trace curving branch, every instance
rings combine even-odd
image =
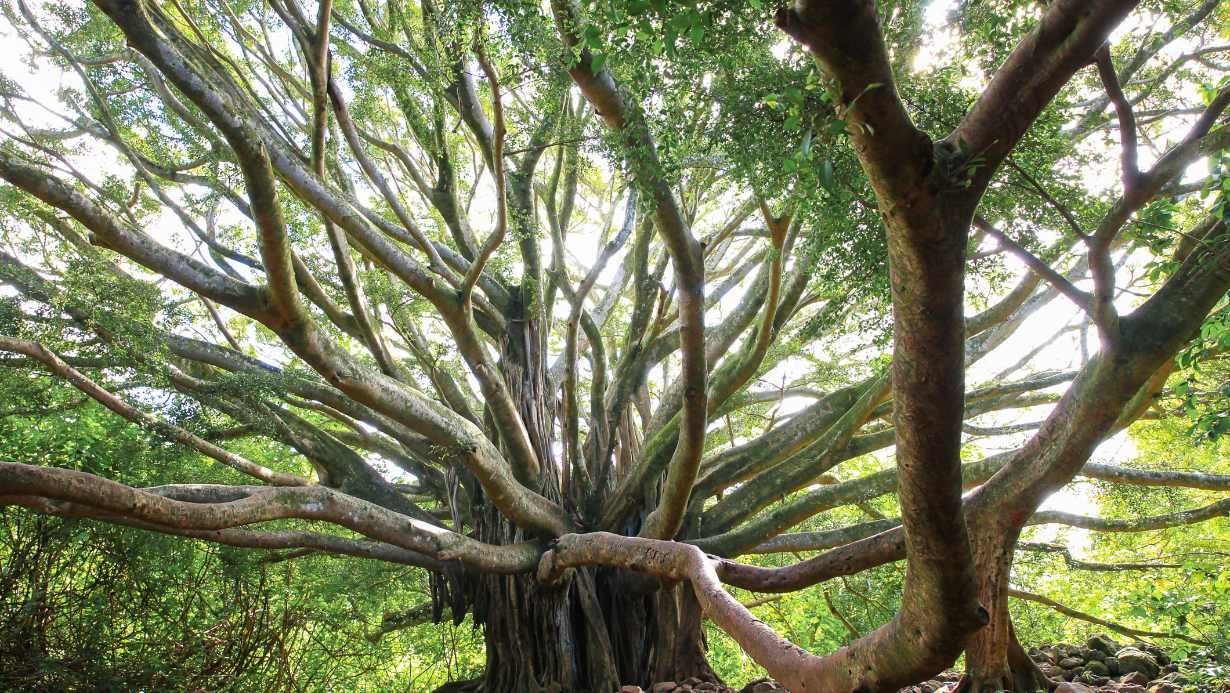
[[[644,522],[640,535],[653,538],[672,538],[681,526],[703,453],[708,411],[704,313],[705,309],[704,264],[701,245],[693,235],[666,180],[662,178],[653,140],[646,123],[636,106],[629,103],[607,70],[594,68],[594,54],[581,42],[580,32],[583,27],[578,8],[571,0],[553,0],[551,6],[559,33],[566,49],[580,54],[567,69],[582,93],[611,129],[619,134],[627,151],[633,178],[651,200],[655,210],[656,226],[670,254],[679,300],[682,376],[685,382],[679,437],[670,461],[657,507]],[[641,464],[641,469],[629,476],[617,494],[640,493],[642,486],[650,480],[652,470]]]
[[[0,350],[22,354],[38,361],[56,375],[68,381],[75,387],[120,416],[167,439],[195,450],[239,472],[277,486],[306,486],[311,483],[308,479],[292,474],[275,471],[222,448],[201,438],[182,428],[166,422],[139,410],[91,380],[48,349],[37,343],[0,335]]]
[[[445,561],[455,560],[486,571],[508,573],[534,569],[541,552],[532,542],[495,547],[321,486],[240,489],[225,487],[230,499],[222,502],[197,502],[177,500],[152,490],[135,488],[83,472],[0,461],[0,504],[67,503],[67,511],[99,513],[100,519],[119,518],[182,531],[218,531],[281,519],[299,519],[325,522],[354,531],[376,541]]]

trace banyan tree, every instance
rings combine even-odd
[[[1220,353],[1230,272],[1224,153],[1230,142],[1225,3],[1106,0],[671,2],[664,0],[94,0],[90,5],[13,0],[3,7],[12,45],[61,87],[6,78],[0,97],[0,347],[4,368],[65,381],[112,412],[224,469],[228,482],[136,486],[76,469],[0,461],[0,503],[251,549],[311,551],[414,566],[430,573],[434,619],[473,619],[486,638],[487,676],[456,689],[601,691],[693,676],[712,680],[702,623],[708,618],[790,691],[890,691],[935,675],[965,653],[964,691],[1035,690],[1047,683],[1017,640],[1008,608],[1011,571],[1024,527],[1045,522],[1127,532],[1201,521],[1230,513],[1230,499],[1124,524],[1038,508],[1080,475],[1114,483],[1230,490],[1230,479],[1194,471],[1146,471],[1089,461],[1097,445],[1144,417],[1170,416],[1177,371]],[[898,561],[906,566],[899,613],[836,652],[807,652],[757,620],[729,589],[786,593]],[[1040,368],[1038,350],[1065,339],[1082,347],[1069,369]],[[236,440],[265,438],[286,454],[253,461]],[[833,528],[816,522],[846,506],[869,510],[862,521]],[[799,557],[771,568],[756,557],[776,553]],[[1037,412],[1036,422],[1002,424],[1018,411]],[[888,497],[889,516],[866,504]]]

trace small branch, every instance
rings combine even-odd
[[[1084,311],[1091,312],[1093,297],[1088,293],[1077,288],[1066,278],[1048,264],[1011,239],[1007,234],[993,226],[982,215],[975,215],[974,226],[988,235],[996,239],[998,243],[1027,265],[1033,271],[1043,277],[1043,279]]]
[[[1041,511],[1034,514],[1029,520],[1029,524],[1042,524],[1057,523],[1102,532],[1129,532],[1150,531],[1194,524],[1218,517],[1230,516],[1230,498],[1198,508],[1160,515],[1129,519],[1111,519],[1085,516],[1059,511]]]
[[[1123,91],[1116,74],[1110,52],[1109,43],[1102,45],[1095,55],[1095,59],[1099,74],[1109,99],[1114,105],[1118,118],[1121,144],[1122,177],[1125,196],[1133,195],[1139,182],[1138,153],[1136,122],[1132,107]]]
[[[1036,552],[1058,553],[1062,556],[1069,567],[1074,569],[1103,572],[1142,570],[1179,569],[1183,568],[1183,564],[1153,563],[1106,563],[1085,561],[1074,557],[1067,546],[1056,544],[1025,542],[1020,542],[1017,547],[1020,550]]]
[[[242,351],[242,347],[230,332],[225,322],[219,313],[214,303],[207,298],[199,297],[218,329],[232,349],[238,351]]]
[[[1035,191],[1062,217],[1076,236],[1083,239],[1088,235],[1084,230],[1069,207],[1061,203],[1035,178],[1010,157],[1005,160],[1007,166],[1017,172],[1026,182]]]
[[[1016,598],[1043,604],[1064,615],[1101,626],[1126,636],[1140,638],[1148,637],[1180,640],[1199,645],[1208,645],[1209,642],[1181,634],[1151,631],[1132,628],[1073,609],[1046,597],[1016,589],[1011,588],[1007,591],[1010,597]]]
[[[500,83],[496,71],[489,61],[482,47],[480,37],[475,38],[474,52],[487,79],[490,89],[494,124],[492,142],[492,173],[496,189],[496,227],[478,254],[466,275],[461,288],[462,303],[469,307],[469,297],[486,264],[502,243],[507,231],[507,196],[504,160],[504,144],[506,130]]]
[[[234,454],[199,437],[182,428],[158,419],[135,408],[102,387],[72,367],[40,344],[0,335],[0,350],[23,354],[42,363],[54,373],[68,381],[75,387],[122,417],[167,439],[193,449],[237,471],[278,486],[305,486],[311,484],[309,480],[296,475],[278,472]]]
[[[861,638],[861,634],[855,626],[838,610],[834,603],[828,590],[824,590],[823,595],[828,610],[842,623],[853,639]]]

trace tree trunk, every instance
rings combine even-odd
[[[483,628],[486,652],[486,673],[481,680],[449,684],[439,691],[461,692],[522,693],[539,691],[602,693],[617,691],[621,685],[632,684],[648,688],[652,682],[693,678],[718,681],[706,659],[702,612],[688,584],[661,585],[658,581],[637,574],[604,568],[577,569],[562,585],[542,585],[532,574],[512,575],[470,574],[467,578],[465,601],[471,607],[475,624]],[[553,399],[547,391],[547,370],[538,317],[533,316],[532,298],[516,294],[505,312],[508,328],[500,345],[500,369],[540,462],[539,492],[576,510],[581,504],[576,483],[561,488],[560,471],[552,454]],[[491,504],[481,502],[481,489],[474,489],[480,500],[475,518],[477,540],[502,546],[532,539],[501,515]],[[465,613],[465,604],[454,607],[454,615]]]
[[[487,658],[485,675],[481,680],[446,686],[440,691],[482,691],[486,693],[519,693],[537,691],[600,693],[615,691],[622,685],[633,684],[648,688],[653,682],[694,678],[710,681],[719,681],[706,660],[702,613],[689,586],[682,583],[655,589],[656,583],[640,576],[617,570],[589,568],[578,570],[561,586],[540,585],[531,575],[502,576],[481,574],[473,583],[473,610],[475,622],[483,628]]]
[[[1027,654],[1016,637],[1008,607],[1008,591],[1016,541],[1019,535],[1019,529],[1006,529],[993,521],[976,530],[972,538],[974,561],[978,569],[978,599],[990,613],[990,622],[971,636],[966,646],[966,673],[957,689],[962,693],[992,693],[998,691],[1021,693],[1048,689],[1050,682]]]

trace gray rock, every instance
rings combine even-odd
[[[1083,660],[1077,657],[1068,656],[1062,659],[1058,662],[1059,666],[1068,669],[1074,669],[1083,666],[1084,662]]]
[[[1160,666],[1170,665],[1172,663],[1167,653],[1159,647],[1152,644],[1144,643],[1137,646],[1138,648],[1153,656]]]
[[[1111,682],[1111,678],[1104,676],[1091,676],[1088,681],[1089,685],[1093,686],[1098,687],[1104,686]]]
[[[1098,651],[1108,656],[1112,656],[1121,649],[1121,645],[1105,634],[1098,634],[1089,638],[1086,644],[1092,650]]]
[[[1156,677],[1160,669],[1158,662],[1154,656],[1134,647],[1125,647],[1116,654],[1116,658],[1119,663],[1122,672],[1139,672],[1147,677],[1146,682]]]
[[[1096,693],[1095,690],[1088,685],[1076,682],[1065,682],[1060,684],[1054,691],[1054,693]]]
[[[1097,660],[1090,660],[1086,667],[1087,671],[1098,676],[1109,676],[1110,674],[1109,669],[1103,661]]]
[[[1038,665],[1041,672],[1049,678],[1061,678],[1063,670],[1051,663],[1043,662]]]
[[[1146,693],[1182,693],[1182,687],[1181,687],[1174,683],[1166,681],[1157,681],[1150,686],[1146,691]]]
[[[1120,682],[1126,684],[1142,685],[1149,683],[1150,677],[1141,672],[1135,671],[1131,671],[1120,677]]]

